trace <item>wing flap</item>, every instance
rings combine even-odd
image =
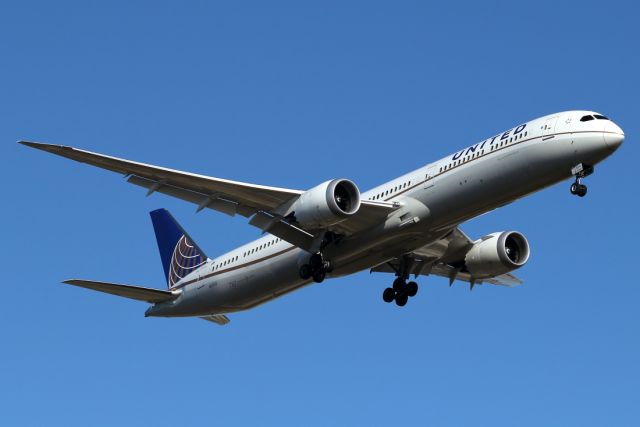
[[[505,274],[488,279],[484,279],[485,282],[490,283],[496,285],[511,287],[519,286],[524,282],[516,276],[510,273]]]
[[[179,296],[179,292],[174,292],[170,291],[130,285],[124,284],[76,279],[66,280],[62,283],[85,288],[127,298],[152,303],[159,303],[173,300]]]
[[[215,315],[201,316],[200,318],[217,324],[222,326],[227,324],[231,321],[230,320],[226,315],[218,314],[213,314]]]
[[[197,211],[207,208],[215,210],[231,216],[238,214],[248,217],[255,213],[255,208],[242,205],[234,201],[225,199],[224,197],[218,194],[207,194],[148,179],[135,175],[130,175],[126,182],[145,188],[149,190],[148,195],[157,192],[193,203],[199,206]]]

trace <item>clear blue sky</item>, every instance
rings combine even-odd
[[[638,77],[640,73],[638,9],[632,2],[439,2],[436,7],[423,2],[19,2],[0,5],[0,130],[3,192],[2,305],[0,312],[0,425],[99,425],[418,425],[451,426],[640,425],[640,339],[638,261]],[[18,138],[71,145],[118,156],[231,179],[302,189],[334,177],[348,177],[364,190],[526,120],[565,109],[593,109],[612,117],[626,132],[627,142],[588,179],[589,193],[583,200],[569,195],[569,181],[463,225],[471,237],[511,228],[527,235],[534,251],[528,265],[517,273],[527,282],[519,288],[448,286],[444,278],[420,278],[420,293],[403,309],[382,302],[381,293],[392,277],[365,273],[309,287],[251,311],[234,315],[228,328],[195,319],[144,319],[145,304],[59,284],[61,280],[77,277],[163,287],[163,273],[147,212],[159,207],[168,207],[209,254],[221,253],[259,235],[246,221],[209,211],[194,215],[194,206],[128,185],[117,175],[19,146]]]

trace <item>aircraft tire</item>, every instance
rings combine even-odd
[[[311,268],[309,264],[304,264],[300,267],[299,271],[299,275],[303,280],[307,280],[312,277],[312,272]]]
[[[314,273],[313,274],[313,281],[317,283],[319,283],[323,282],[326,276],[326,273],[323,271],[318,271]]]
[[[405,291],[406,283],[402,278],[399,277],[395,279],[392,286],[394,291],[396,291],[398,293]]]
[[[409,297],[413,297],[417,294],[418,290],[418,285],[416,282],[412,281],[411,280],[408,284],[407,282],[406,292]]]
[[[386,288],[383,292],[383,300],[387,303],[391,303],[395,298],[396,292],[391,288]]]
[[[580,184],[578,187],[577,191],[577,195],[580,197],[584,197],[587,193],[587,186],[585,185]]]
[[[312,269],[317,269],[323,267],[323,260],[321,255],[319,254],[314,254],[310,257],[309,261],[309,265],[310,265]]]
[[[578,194],[578,188],[579,184],[575,183],[573,183],[572,185],[571,183],[570,190],[571,194],[576,195]]]
[[[405,294],[397,294],[395,298],[396,305],[401,307],[406,305],[408,301],[408,296]]]

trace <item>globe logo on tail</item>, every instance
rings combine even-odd
[[[168,277],[169,287],[172,288],[181,280],[189,274],[201,266],[206,262],[206,257],[202,256],[193,243],[183,234],[175,246],[171,259]]]

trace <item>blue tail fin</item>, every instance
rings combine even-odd
[[[151,217],[163,266],[169,290],[177,284],[181,279],[205,263],[207,259],[206,255],[177,222],[171,214],[165,209],[160,209],[149,212]]]

